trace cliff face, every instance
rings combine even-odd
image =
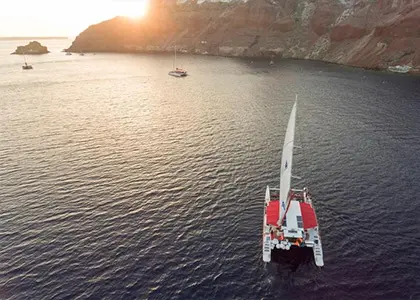
[[[145,19],[135,22],[129,19],[118,17],[90,27],[79,35],[68,50],[76,52],[81,51],[90,52],[110,51],[115,52],[172,51],[176,41],[177,49],[183,52],[230,56],[276,56],[313,59],[361,67],[382,69],[392,65],[412,65],[414,71],[420,67],[420,0],[227,0],[223,2],[204,0],[151,0],[149,14]]]

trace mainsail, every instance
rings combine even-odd
[[[278,225],[280,226],[287,208],[287,204],[288,195],[290,188],[291,184],[292,168],[292,160],[294,143],[295,123],[296,116],[297,94],[296,96],[296,100],[294,104],[290,115],[288,124],[285,136],[282,154],[281,164],[280,181],[280,206],[279,223]]]

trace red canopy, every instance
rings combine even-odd
[[[301,201],[300,206],[302,217],[303,225],[304,229],[306,229],[313,228],[317,226],[317,221],[315,213],[313,209],[310,204],[302,202]]]
[[[278,226],[277,221],[278,223],[279,217],[279,201],[270,201],[266,209],[267,220],[267,224]]]

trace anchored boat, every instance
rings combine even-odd
[[[22,67],[23,70],[29,70],[33,69],[33,66],[32,65],[28,65],[25,61],[25,63]]]
[[[174,51],[174,57],[173,66],[173,70],[171,70],[168,74],[168,75],[176,77],[185,77],[188,75],[186,70],[185,70],[181,68],[175,67],[176,66],[177,56],[177,51],[176,46],[175,44]]]
[[[175,77],[183,77],[187,76],[187,71],[181,68],[174,68],[176,69],[171,71],[167,74]]]
[[[271,262],[272,251],[286,251],[296,247],[312,247],[316,266],[324,266],[321,239],[319,231],[319,227],[311,196],[307,188],[305,187],[301,189],[291,188],[293,154],[297,99],[296,95],[296,100],[293,106],[289,119],[284,142],[281,162],[280,183],[280,188],[271,188],[267,185],[265,197],[264,212],[263,237],[263,262]]]
[[[409,72],[412,68],[411,66],[405,65],[398,65],[394,66],[389,66],[388,69],[389,71],[399,73],[405,73]]]
[[[22,67],[23,70],[29,70],[33,69],[33,66],[28,64],[26,60],[25,52],[24,54],[23,52],[24,60],[24,65]]]

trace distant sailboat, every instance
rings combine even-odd
[[[24,58],[24,62],[25,61],[23,66],[22,67],[23,70],[28,70],[33,69],[33,66],[32,65],[28,65],[26,59],[25,53],[23,53]]]
[[[271,56],[271,59],[269,63],[270,66],[274,66],[273,56]]]
[[[173,70],[168,73],[168,75],[176,77],[183,77],[187,76],[187,71],[181,68],[176,67],[177,51],[176,46],[175,44],[174,51],[174,57],[173,66]]]

